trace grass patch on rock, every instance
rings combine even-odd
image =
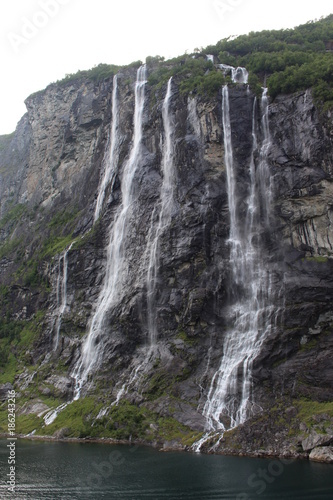
[[[308,400],[304,399],[301,399],[294,402],[298,410],[298,416],[304,423],[310,427],[316,423],[314,416],[323,416],[332,419],[333,417],[333,402],[321,402]]]
[[[171,417],[162,417],[157,420],[158,431],[158,435],[160,439],[164,442],[171,442],[175,441],[180,443],[186,446],[190,446],[202,436],[202,433],[193,431],[186,426],[182,424],[175,419]]]
[[[306,257],[305,259],[301,259],[308,262],[325,263],[329,260],[328,257],[322,256],[312,256],[310,257]]]
[[[33,347],[34,342],[42,332],[45,311],[39,311],[34,318],[28,321],[22,320],[12,320],[4,319],[0,320],[0,383],[13,383],[16,376],[20,370],[24,369],[27,363],[26,354],[27,350]]]
[[[100,411],[106,405],[92,397],[86,397],[70,403],[64,410],[60,412],[52,424],[45,426],[43,418],[35,415],[18,415],[16,431],[20,433],[27,434],[35,430],[37,435],[46,436],[52,436],[58,434],[60,430],[65,431],[65,436],[71,438],[108,438],[123,441],[139,440],[147,443],[179,443],[184,446],[191,446],[203,433],[196,432],[171,417],[162,417],[143,406],[139,407],[126,400],[121,401],[116,405],[110,407],[107,415],[97,418]],[[6,433],[6,407],[0,413],[0,429]],[[52,408],[56,407],[56,401],[45,398],[45,402]]]
[[[84,438],[92,435],[92,423],[101,408],[102,404],[96,403],[95,399],[86,397],[72,402],[62,411],[58,415],[54,422],[48,426],[42,427],[40,434],[43,435],[52,435],[60,429],[64,428],[68,429],[66,433],[68,437]]]

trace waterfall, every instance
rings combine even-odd
[[[231,79],[233,83],[238,83],[247,84],[248,82],[248,71],[243,67],[238,67],[236,68],[232,66],[224,64],[219,64],[218,66],[222,71],[225,77],[228,73],[229,74],[231,75]]]
[[[260,237],[264,220],[269,214],[269,202],[263,207],[262,201],[266,196],[266,187],[269,180],[268,164],[266,158],[270,143],[268,123],[268,111],[267,92],[263,92],[262,103],[263,114],[262,119],[263,140],[259,150],[259,163],[256,169],[255,154],[258,149],[255,114],[256,110],[256,99],[254,102],[252,124],[252,138],[253,144],[249,170],[250,183],[245,216],[239,212],[238,203],[237,180],[233,155],[231,131],[228,86],[223,86],[222,95],[224,141],[230,223],[229,243],[230,247],[231,281],[231,304],[228,311],[228,320],[229,328],[225,335],[222,360],[212,379],[203,413],[206,418],[208,434],[197,445],[196,450],[199,451],[202,444],[211,432],[221,432],[239,425],[252,415],[255,409],[255,404],[252,398],[252,369],[254,360],[258,355],[263,342],[269,333],[272,325],[271,319],[274,309],[270,272],[266,268]]]
[[[189,96],[188,100],[188,104],[187,108],[188,114],[188,121],[191,127],[192,128],[197,140],[200,140],[201,136],[201,126],[196,107],[197,106],[197,102],[195,98],[190,98]]]
[[[262,119],[261,121],[264,139],[259,154],[259,178],[260,190],[262,195],[261,204],[266,226],[269,227],[270,219],[269,221],[271,204],[273,195],[272,188],[272,179],[270,175],[267,163],[267,155],[271,145],[271,138],[269,129],[268,106],[268,96],[267,98],[268,89],[264,87],[262,97]]]
[[[116,216],[110,232],[109,243],[107,249],[107,258],[104,282],[100,292],[91,322],[90,329],[82,349],[81,358],[74,370],[72,375],[76,382],[74,400],[79,398],[82,385],[86,382],[88,375],[100,363],[103,352],[103,342],[98,342],[103,332],[106,313],[120,300],[124,282],[128,271],[125,260],[124,251],[128,225],[132,213],[134,197],[133,188],[133,182],[135,174],[140,164],[142,140],[142,128],[145,99],[146,71],[146,66],[144,65],[138,69],[135,87],[134,130],[132,145],[129,158],[126,162],[124,167],[121,184],[122,203]]]
[[[206,57],[206,59],[214,64],[214,56],[210,54],[207,54]]]
[[[118,156],[119,136],[118,138],[119,120],[118,84],[118,79],[116,74],[113,78],[112,105],[112,121],[110,135],[106,149],[107,153],[103,162],[104,164],[104,173],[99,186],[95,210],[94,219],[95,223],[98,219],[103,205],[106,190],[110,183],[114,181],[116,171]]]
[[[47,426],[53,423],[56,418],[57,418],[58,414],[62,412],[71,402],[67,402],[60,405],[56,408],[51,410],[44,415],[43,418],[45,425]]]
[[[156,343],[158,336],[157,318],[156,309],[156,286],[158,277],[159,257],[159,245],[161,236],[170,223],[174,204],[174,164],[173,160],[174,152],[174,123],[170,111],[170,105],[172,94],[172,76],[168,82],[167,89],[162,109],[162,114],[164,133],[164,138],[162,162],[162,169],[163,179],[161,189],[159,218],[153,241],[149,242],[150,247],[147,280],[147,307],[148,329],[149,341],[151,346]]]
[[[236,67],[238,68],[233,68],[232,73],[232,80],[234,83],[238,83],[247,84],[248,82],[248,71],[243,67]]]
[[[225,76],[229,73],[232,74],[232,71],[236,69],[233,66],[224,64],[218,64],[218,68],[221,69]]]
[[[154,353],[158,338],[158,331],[156,299],[158,276],[160,257],[160,240],[163,234],[170,224],[172,215],[174,208],[174,186],[175,182],[174,161],[174,122],[170,107],[172,95],[172,76],[168,82],[165,96],[162,107],[162,116],[164,135],[164,139],[162,149],[162,155],[161,168],[163,177],[162,182],[159,202],[153,211],[151,219],[152,223],[148,232],[147,245],[145,254],[148,262],[147,267],[146,287],[147,289],[147,321],[149,349],[144,348],[141,353],[137,353],[137,358],[134,362],[134,366],[125,383],[123,383],[117,394],[116,399],[112,404],[117,405],[121,399],[128,391],[131,387],[135,387],[136,382],[141,379],[142,375],[149,365],[149,361]],[[144,360],[136,366],[135,362],[139,359],[141,354]],[[154,223],[156,218],[158,212],[158,219],[156,229]]]
[[[59,343],[60,332],[62,317],[67,307],[67,285],[68,263],[68,258],[67,260],[68,253],[72,247],[73,243],[64,251],[64,253],[59,257],[58,266],[58,273],[56,294],[57,304],[56,336],[54,347],[53,351],[56,351],[58,347]],[[62,272],[60,271],[62,267]]]
[[[56,337],[54,346],[53,350],[56,351],[58,347],[59,343],[60,333],[61,324],[63,315],[66,310],[67,306],[67,287],[68,265],[68,253],[71,249],[74,243],[73,241],[59,258],[58,265],[58,272],[56,293],[57,303]],[[55,420],[57,416],[69,403],[64,403],[55,409],[53,409],[46,413],[43,418],[46,425],[50,425]]]

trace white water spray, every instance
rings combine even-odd
[[[223,118],[225,161],[227,175],[228,197],[230,220],[230,234],[229,238],[230,250],[232,300],[228,318],[230,327],[225,337],[221,364],[213,376],[203,412],[207,422],[207,433],[194,447],[198,452],[203,443],[211,436],[237,426],[249,418],[255,412],[255,404],[252,398],[252,374],[253,362],[260,352],[263,341],[269,333],[272,325],[272,315],[275,309],[272,296],[271,274],[264,264],[262,245],[260,241],[260,234],[262,230],[262,220],[269,215],[269,204],[262,208],[262,200],[266,195],[265,189],[269,173],[266,159],[270,144],[268,124],[267,93],[264,92],[262,100],[263,116],[262,120],[264,137],[259,153],[260,160],[257,170],[254,159],[254,152],[258,149],[255,121],[255,101],[254,103],[252,132],[253,146],[249,169],[250,179],[250,187],[247,202],[246,216],[239,213],[237,190],[237,183],[232,146],[228,86],[223,86]]]
[[[68,253],[71,249],[74,243],[73,241],[69,246],[59,258],[58,269],[57,288],[56,292],[57,302],[57,309],[56,332],[56,337],[53,350],[56,351],[58,347],[59,343],[60,333],[61,324],[63,315],[67,308],[67,286],[68,264]],[[59,413],[70,403],[68,402],[62,404],[55,409],[53,409],[46,413],[43,418],[46,425],[50,425],[56,418]]]
[[[95,223],[98,220],[103,204],[107,187],[114,182],[118,160],[119,134],[119,113],[118,90],[118,79],[116,74],[113,78],[112,105],[112,121],[110,135],[106,149],[107,153],[104,159],[104,173],[99,186],[95,210],[94,219]]]
[[[270,175],[267,163],[268,152],[269,152],[271,145],[271,138],[269,128],[268,105],[268,89],[264,87],[261,101],[262,105],[262,119],[261,121],[264,139],[259,154],[259,164],[258,168],[259,176],[259,181],[261,196],[261,206],[266,225],[269,228],[269,222],[273,192],[272,178]]]
[[[146,66],[142,65],[138,70],[135,92],[134,131],[133,142],[129,158],[124,167],[121,184],[122,202],[111,230],[108,244],[106,269],[104,282],[97,301],[95,312],[92,319],[88,335],[82,349],[81,357],[72,375],[76,382],[74,399],[79,399],[81,389],[91,371],[99,365],[103,354],[103,342],[98,342],[104,331],[104,323],[106,314],[121,298],[123,287],[128,271],[125,260],[124,253],[125,242],[127,235],[127,228],[132,211],[134,198],[133,187],[134,176],[140,164],[142,140],[142,128],[145,97],[146,73]]]
[[[56,408],[46,413],[43,418],[45,425],[47,426],[53,423],[57,417],[59,413],[61,413],[72,401],[68,402],[67,402],[60,405]]]
[[[201,136],[201,129],[200,120],[197,111],[197,102],[195,98],[190,98],[189,96],[188,101],[188,120],[193,130],[197,140],[200,140]]]
[[[238,67],[236,68],[232,66],[224,64],[219,64],[218,66],[222,71],[224,75],[225,76],[229,74],[230,74],[232,82],[234,83],[238,83],[247,84],[248,82],[248,71],[243,67]]]
[[[57,302],[57,310],[56,331],[56,335],[54,345],[54,351],[56,351],[59,345],[60,331],[62,320],[63,315],[66,310],[67,306],[67,285],[68,263],[68,253],[71,249],[73,244],[72,242],[70,245],[59,258],[58,265],[58,269],[57,288],[56,292]]]
[[[172,77],[168,82],[166,94],[163,104],[162,113],[164,132],[165,136],[164,139],[162,163],[162,168],[163,180],[161,188],[159,217],[154,239],[148,242],[150,246],[147,279],[147,313],[149,342],[151,346],[156,344],[158,336],[156,305],[156,286],[158,277],[159,259],[159,250],[160,239],[163,233],[170,223],[174,204],[174,179],[175,175],[173,158],[174,154],[174,124],[170,109],[170,103],[172,95]]]

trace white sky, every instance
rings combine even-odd
[[[144,60],[147,55],[160,55],[167,58],[180,55],[186,51],[192,52],[195,47],[204,47],[230,35],[238,35],[265,29],[290,28],[333,12],[332,0],[282,0],[271,2],[267,0],[111,0],[10,0],[0,2],[1,61],[2,67],[0,82],[0,134],[9,133],[15,129],[16,124],[26,110],[23,101],[30,94],[63,77],[68,73],[90,68],[100,63],[126,64],[139,59]]]

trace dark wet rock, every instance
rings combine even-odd
[[[96,338],[96,345],[102,345],[102,359],[86,393],[110,406],[123,384],[132,380],[125,395],[128,400],[198,431],[204,431],[205,422],[202,412],[214,374],[220,366],[225,335],[229,325],[228,306],[237,292],[230,286],[231,274],[228,201],[224,157],[221,92],[214,98],[195,97],[196,119],[192,124],[187,113],[187,98],[180,93],[175,79],[171,108],[175,121],[175,202],[170,225],[163,230],[159,243],[159,264],[155,295],[158,337],[158,347],[151,357],[144,349],[148,344],[147,307],[147,243],[152,222],[156,224],[162,174],[161,167],[163,128],[161,111],[166,88],[148,88],[144,120],[143,155],[134,179],[135,195],[124,248],[127,273],[117,302],[106,315],[102,334]],[[17,248],[0,257],[0,280],[3,285],[2,315],[14,321],[31,321],[41,309],[45,315],[35,321],[22,373],[17,375],[13,386],[25,391],[36,386],[44,396],[51,394],[68,400],[73,390],[72,372],[82,350],[82,341],[88,330],[105,275],[106,253],[110,232],[122,202],[121,180],[132,140],[135,72],[135,68],[124,70],[119,82],[119,96],[121,100],[119,164],[112,187],[108,187],[100,220],[93,226],[94,210],[110,130],[112,78],[98,83],[82,80],[59,86],[55,84],[26,100],[28,112],[0,151],[0,196],[2,217],[11,212],[12,202],[24,205],[26,210],[20,219],[7,221],[1,229],[1,242],[17,241]],[[298,419],[296,401],[305,398],[323,403],[332,400],[333,298],[333,174],[331,116],[319,115],[309,91],[278,98],[268,107],[272,146],[267,158],[273,185],[272,215],[268,228],[264,224],[255,241],[265,248],[263,266],[270,267],[276,303],[272,328],[253,366],[253,389],[258,411],[265,407],[268,421],[250,420],[233,433],[233,442],[227,438],[220,448],[235,452],[301,455],[330,441],[323,441],[319,429],[312,431]],[[252,125],[254,96],[244,85],[230,87],[230,114],[235,166],[240,195],[237,206],[240,214],[245,213],[245,201],[249,193],[249,162],[252,150]],[[57,284],[62,265],[59,259],[72,237],[78,241],[68,253],[67,307],[62,316],[59,346],[54,349],[57,314]],[[284,427],[268,414],[278,398],[285,398]],[[35,261],[39,283],[21,275]],[[61,251],[50,251],[56,237],[69,237]],[[261,134],[259,98],[257,99],[257,133]],[[287,422],[292,422],[294,437],[289,439]],[[1,385],[0,396],[4,401],[7,386]]]

